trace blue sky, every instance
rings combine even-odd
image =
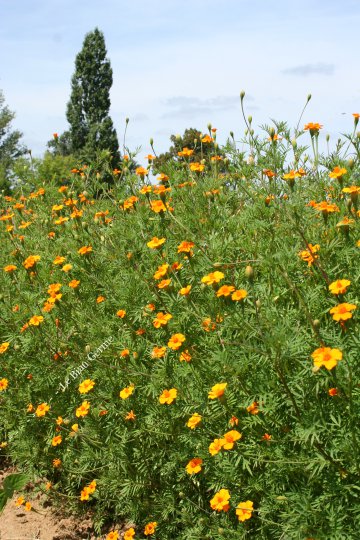
[[[269,123],[271,118],[295,124],[309,92],[313,97],[304,116],[304,121],[321,122],[334,141],[341,132],[352,131],[352,112],[360,112],[360,67],[358,39],[360,24],[360,2],[356,0],[304,0],[297,2],[290,0],[221,0],[100,0],[0,0],[0,86],[10,109],[16,112],[15,126],[23,131],[25,141],[35,155],[41,155],[54,131],[60,133],[67,128],[65,115],[76,54],[80,51],[85,34],[96,26],[104,33],[114,79],[111,95],[112,105],[111,114],[121,140],[126,117],[130,118],[126,143],[132,148],[142,145],[138,161],[150,151],[149,140],[153,136],[158,152],[167,149],[171,133],[182,133],[187,126],[205,130],[209,121],[217,128],[220,142],[224,142],[231,130],[239,140],[245,130],[240,110],[239,92],[244,88],[247,113],[252,115],[254,126]]]

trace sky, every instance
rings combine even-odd
[[[360,0],[278,0],[274,2],[266,0],[85,0],[0,0],[0,88],[4,93],[6,104],[17,114],[12,126],[24,132],[23,140],[34,155],[41,156],[54,132],[61,133],[67,128],[66,111],[76,54],[81,50],[85,34],[97,27],[104,33],[106,45],[113,72],[110,112],[122,146],[126,116],[130,119],[125,143],[132,151],[141,146],[138,158],[140,164],[150,149],[149,139],[153,138],[156,152],[169,148],[171,134],[183,133],[186,128],[193,127],[205,132],[209,122],[218,129],[218,141],[224,143],[232,130],[237,140],[241,140],[245,128],[240,109],[240,91],[245,90],[245,115],[252,115],[254,127],[272,123],[271,119],[287,121],[291,127],[296,125],[308,94],[313,94],[302,122],[321,122],[334,144],[341,133],[350,132],[353,126],[352,112],[360,112],[360,67],[358,39],[360,24]]]

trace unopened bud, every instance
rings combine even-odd
[[[208,123],[207,127],[209,131],[211,130],[212,126],[212,124],[210,123]]]
[[[234,139],[234,135],[233,131],[230,131],[230,135],[232,139]]]
[[[129,120],[128,116],[125,120],[126,124],[130,123],[129,122]]]
[[[294,149],[298,148],[297,147],[297,143],[296,139],[292,139],[291,143]]]
[[[308,94],[307,98],[307,102],[309,102],[311,100],[312,96],[311,94]]]
[[[250,282],[253,281],[254,274],[254,270],[252,266],[248,265],[245,270],[245,275],[246,277]]]
[[[328,143],[330,139],[330,135],[328,133],[326,136],[326,140]]]
[[[320,326],[320,320],[316,319],[313,321],[313,324],[314,328],[318,329]]]
[[[249,114],[248,119],[249,124],[251,124],[252,120],[252,116],[250,115]]]
[[[150,138],[150,144],[152,147],[154,142],[153,138]]]
[[[244,98],[245,96],[245,92],[243,89],[240,93],[241,102]]]
[[[90,345],[86,345],[85,348],[85,352],[88,353],[89,353],[91,349]]]

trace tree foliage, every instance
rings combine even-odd
[[[8,191],[10,187],[11,167],[15,160],[25,152],[25,148],[20,142],[22,135],[20,131],[12,129],[11,124],[16,114],[13,112],[5,105],[5,99],[2,91],[0,89],[0,189]]]

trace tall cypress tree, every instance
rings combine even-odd
[[[77,54],[75,62],[75,70],[72,80],[72,88],[70,100],[67,106],[67,119],[70,125],[69,135],[71,150],[74,154],[92,160],[97,150],[107,150],[111,152],[113,166],[118,165],[120,159],[118,138],[109,114],[110,104],[110,90],[113,81],[112,70],[107,54],[103,33],[96,28],[93,32],[88,33],[85,37],[82,50]]]

